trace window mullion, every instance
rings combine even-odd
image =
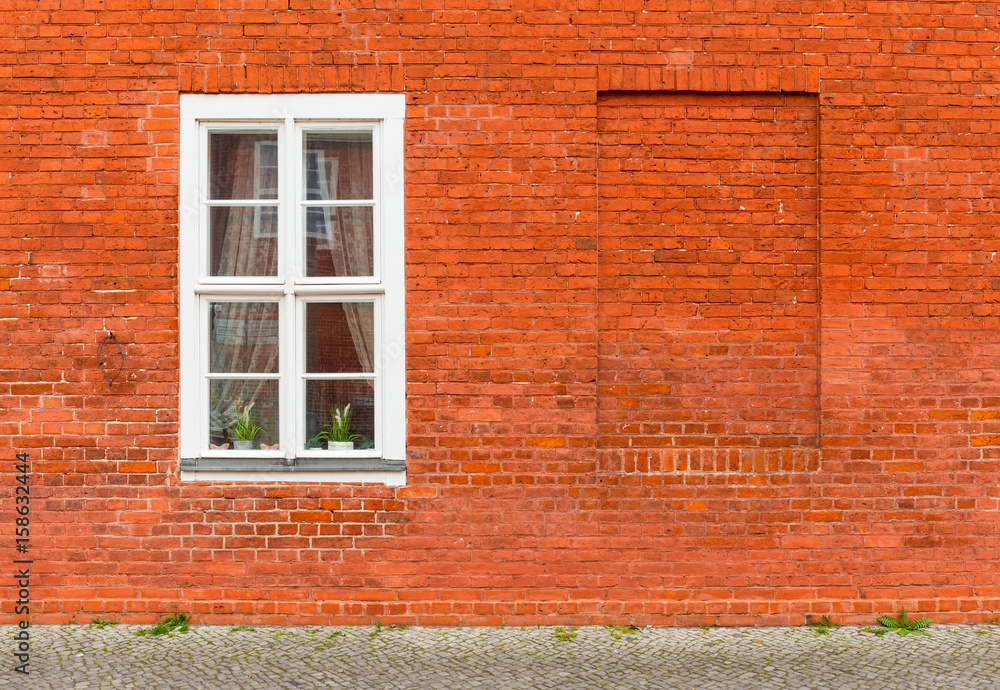
[[[299,415],[298,402],[295,393],[295,362],[298,345],[295,330],[296,319],[294,295],[286,291],[283,306],[283,319],[280,337],[280,388],[282,419],[281,428],[281,446],[285,454],[286,462],[290,462],[296,455],[298,431],[297,420]]]
[[[296,456],[299,445],[299,420],[301,413],[297,382],[297,365],[299,345],[297,305],[295,301],[294,288],[296,277],[302,274],[295,199],[298,182],[299,137],[293,117],[286,117],[282,134],[283,154],[281,159],[284,169],[279,178],[282,221],[279,233],[284,281],[284,315],[282,333],[281,367],[282,425],[282,447],[285,453],[286,462],[290,464]]]
[[[289,117],[286,121],[286,154],[284,158],[286,169],[285,183],[284,187],[286,204],[285,215],[287,236],[283,244],[289,254],[289,262],[286,266],[286,279],[291,285],[304,275],[303,256],[303,241],[300,225],[299,199],[301,195],[301,179],[302,132]]]

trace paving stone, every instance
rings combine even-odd
[[[101,629],[70,625],[32,627],[31,676],[13,673],[10,655],[0,673],[0,688],[39,689],[92,688],[194,688],[215,689],[330,688],[388,690],[478,688],[514,689],[585,688],[605,689],[832,690],[897,689],[1000,690],[1000,628],[981,626],[933,626],[926,635],[874,637],[856,628],[839,628],[822,635],[808,628],[646,628],[630,634],[599,627],[576,628],[573,640],[549,627],[515,628],[258,628],[243,630],[214,626],[195,626],[187,633],[152,638],[136,636],[137,626],[117,626]],[[0,637],[12,648],[14,627],[0,627]]]

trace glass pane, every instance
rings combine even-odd
[[[374,381],[367,380],[306,381],[306,448],[333,450],[351,450],[348,446],[333,446],[332,443],[352,443],[355,450],[374,448]]]
[[[311,302],[306,304],[305,338],[306,342],[306,373],[374,372],[374,302],[340,303],[321,303]]]
[[[277,302],[212,302],[210,306],[210,373],[278,373],[279,311]]]
[[[305,132],[305,147],[303,163],[303,191],[305,200],[373,200],[372,131],[356,132]]]
[[[210,208],[210,276],[277,276],[278,227],[277,206],[218,206]]]
[[[373,209],[369,207],[306,207],[305,212],[306,258],[306,275],[310,277],[348,277],[373,275]]]
[[[278,274],[278,209],[274,206],[213,206],[209,213],[209,276],[273,276]]]
[[[278,199],[277,131],[228,133],[214,132],[209,134],[210,198],[225,200]]]
[[[265,380],[259,379],[212,379],[210,383],[209,441],[211,449],[228,450],[276,450],[279,442],[279,420],[278,381],[274,379]]]

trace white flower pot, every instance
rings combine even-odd
[[[233,446],[235,450],[253,450],[253,440],[233,440]]]
[[[352,451],[354,448],[354,442],[350,441],[346,442],[328,442],[328,449],[334,451]]]

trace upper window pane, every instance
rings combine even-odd
[[[218,200],[278,199],[278,176],[277,131],[260,131],[252,132],[242,131],[238,132],[213,132],[209,133],[210,199]]]
[[[372,131],[330,131],[324,132],[306,132],[303,159],[303,188],[304,198],[309,201],[355,200],[371,200],[373,196]]]

